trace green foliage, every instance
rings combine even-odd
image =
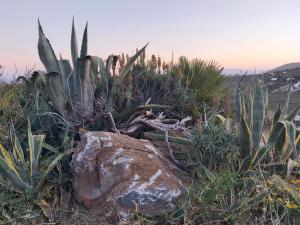
[[[0,224],[12,224],[17,221],[20,220],[29,219],[27,220],[32,220],[40,216],[40,215],[39,211],[35,209],[33,204],[26,199],[20,194],[12,191],[8,188],[4,188],[0,186]]]
[[[112,78],[110,72],[112,64],[113,56],[108,58],[106,65],[101,58],[87,55],[88,41],[87,25],[83,35],[80,56],[79,58],[76,33],[73,20],[71,39],[71,51],[73,68],[68,60],[62,58],[58,60],[49,42],[45,36],[42,28],[39,22],[39,31],[38,52],[41,60],[47,72],[36,71],[31,80],[34,88],[37,103],[40,99],[45,100],[52,110],[60,115],[65,119],[75,122],[81,122],[91,118],[95,113],[94,102],[95,104],[95,91],[98,95],[97,98],[101,99],[102,105],[99,110],[120,111],[118,105],[126,105],[126,109],[130,108],[131,90],[131,86],[130,69],[134,62],[147,46],[145,46],[132,57],[128,61],[124,67],[120,72],[119,76]],[[36,83],[38,80],[42,81],[42,85],[37,86]],[[37,80],[35,77],[41,77]]]
[[[289,184],[281,178],[258,171],[250,171],[242,177],[239,173],[228,169],[219,172],[207,170],[202,170],[198,179],[193,180],[189,187],[186,200],[177,203],[176,207],[165,214],[157,217],[147,217],[139,215],[138,218],[139,224],[193,225],[202,224],[295,224],[300,214],[299,208],[295,208],[295,198],[299,193],[296,187]]]
[[[225,80],[221,73],[223,69],[214,61],[209,61],[207,62],[200,59],[194,59],[190,61],[185,57],[183,56],[179,58],[179,62],[176,66],[177,72],[181,80],[184,87],[193,90],[197,102],[211,102],[213,96],[220,94],[222,91],[222,82]]]
[[[1,176],[10,183],[9,188],[15,191],[15,192],[23,194],[26,198],[30,198],[37,199],[43,197],[40,196],[43,192],[44,185],[50,172],[54,169],[62,158],[66,155],[71,153],[73,151],[68,151],[64,153],[48,155],[48,154],[44,157],[41,156],[42,149],[45,144],[44,142],[45,136],[43,135],[33,135],[31,131],[31,127],[28,120],[28,147],[27,145],[29,156],[24,155],[25,151],[22,147],[13,126],[11,128],[11,134],[12,149],[8,150],[1,145],[0,146],[0,166]],[[0,185],[4,185],[3,183]]]
[[[25,110],[21,103],[22,99],[22,95],[24,94],[24,85],[16,84],[9,84],[4,83],[0,84],[0,139],[1,143],[6,143],[9,139],[9,129],[11,122],[12,122],[19,125],[20,124],[26,119],[24,113],[25,115]]]
[[[144,65],[139,64],[134,66],[132,72],[133,76],[132,87],[132,104],[133,108],[138,106],[143,105],[150,99],[150,103],[168,106],[170,107],[168,111],[174,114],[172,116],[176,114],[180,116],[188,115],[192,113],[192,109],[199,107],[195,102],[193,93],[189,90],[183,87],[179,78],[176,74],[176,71],[172,70],[166,71],[166,74],[158,74],[154,72],[149,68]]]
[[[189,164],[195,164],[199,166],[204,166],[210,168],[218,168],[235,159],[237,154],[237,142],[236,138],[234,134],[226,130],[224,124],[216,124],[210,123],[201,130],[194,129],[192,136],[193,149],[190,151],[188,151],[188,158]]]
[[[238,132],[240,141],[241,154],[243,158],[242,170],[244,169],[256,166],[261,162],[266,159],[270,152],[274,149],[276,150],[273,158],[277,161],[287,161],[290,156],[297,158],[299,155],[296,148],[296,130],[295,125],[291,122],[294,118],[299,110],[299,107],[289,115],[285,115],[289,101],[289,97],[288,97],[283,110],[279,109],[275,114],[273,120],[273,125],[269,133],[269,138],[263,142],[263,129],[265,121],[267,104],[268,104],[268,99],[267,90],[257,84],[253,87],[250,87],[249,94],[247,97],[241,89],[240,83],[236,92],[235,104],[236,106],[236,120],[238,128]]]

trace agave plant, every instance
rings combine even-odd
[[[44,142],[46,136],[42,135],[33,135],[31,129],[30,121],[28,119],[28,150],[29,156],[23,155],[26,151],[22,147],[12,124],[11,129],[10,128],[12,149],[8,150],[1,145],[0,146],[0,186],[7,187],[30,198],[37,198],[41,191],[46,181],[49,174],[64,156],[70,154],[73,150],[69,150],[63,153],[58,153],[55,149]],[[41,157],[43,147],[55,152],[51,156]]]
[[[244,160],[243,166],[246,167],[256,166],[266,157],[271,150],[275,150],[275,154],[273,156],[273,160],[280,161],[287,161],[291,156],[294,160],[299,158],[299,153],[296,147],[296,128],[293,122],[292,122],[300,109],[300,106],[295,109],[287,116],[287,110],[289,102],[289,92],[285,105],[282,110],[279,109],[275,114],[273,120],[273,124],[269,132],[269,136],[267,139],[263,132],[266,114],[266,110],[268,102],[268,93],[266,89],[257,84],[250,89],[248,99],[241,89],[241,85],[239,83],[236,93],[235,103],[236,109],[236,120],[238,127],[238,131],[240,138],[241,153]]]
[[[110,74],[111,68],[115,66],[115,59],[118,60],[118,57],[110,56],[105,63],[100,57],[88,55],[88,33],[86,24],[82,40],[81,50],[79,55],[76,33],[73,20],[71,36],[71,45],[72,67],[70,61],[62,58],[58,60],[49,42],[44,33],[39,21],[39,30],[38,51],[40,59],[47,72],[37,71],[33,74],[42,81],[45,95],[48,103],[54,111],[58,113],[64,118],[74,120],[79,116],[86,118],[92,115],[95,110],[95,91],[98,94],[104,108],[110,111],[114,111],[114,100],[117,94],[115,88],[121,86],[124,93],[118,93],[122,95],[122,99],[128,109],[130,100],[130,78],[129,73],[134,62],[145,49],[147,44],[132,57],[128,59],[127,64],[123,66],[118,76],[112,77]],[[35,95],[38,99],[41,91],[36,91]]]

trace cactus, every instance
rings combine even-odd
[[[258,164],[267,154],[272,149],[276,150],[275,160],[287,161],[291,155],[294,158],[300,158],[296,148],[296,130],[295,125],[291,122],[300,110],[299,106],[287,116],[286,113],[289,102],[289,97],[288,97],[283,110],[279,109],[275,114],[273,120],[273,125],[267,142],[262,144],[263,129],[268,101],[268,91],[257,84],[257,86],[250,88],[247,104],[245,100],[246,98],[244,94],[241,90],[241,84],[239,84],[236,93],[235,103],[236,109],[236,121],[238,125],[238,130],[240,141],[241,152],[244,159],[243,166],[248,168]],[[248,106],[248,110],[246,111],[246,105]],[[288,146],[290,146],[290,151],[288,151]]]

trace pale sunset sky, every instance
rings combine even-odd
[[[6,75],[14,72],[14,67],[18,67],[18,72],[22,73],[26,66],[31,67],[35,64],[35,69],[44,69],[39,61],[37,50],[38,30],[37,20],[40,19],[44,31],[57,55],[61,54],[66,58],[70,58],[70,38],[72,18],[74,15],[78,41],[80,45],[83,30],[87,20],[89,24],[89,54],[106,58],[110,53],[119,54],[123,52],[131,54],[148,42],[150,42],[147,51],[148,58],[153,53],[159,55],[169,62],[173,50],[175,59],[182,55],[192,58],[197,57],[204,59],[214,59],[226,69],[267,70],[287,63],[300,61],[300,0],[113,0],[38,0],[0,0],[1,4],[0,21],[0,65],[4,66]]]

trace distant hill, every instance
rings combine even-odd
[[[268,71],[269,72],[276,72],[288,70],[299,68],[300,68],[300,62],[293,62],[295,63],[291,63],[285,64],[283,65]]]

